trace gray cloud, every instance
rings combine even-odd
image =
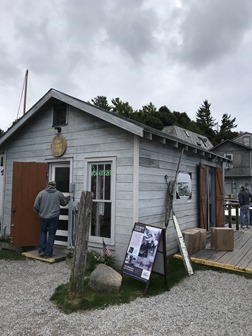
[[[176,46],[174,56],[179,57],[181,61],[194,68],[201,68],[217,61],[229,55],[233,51],[237,50],[243,42],[246,34],[251,27],[252,19],[252,2],[248,0],[239,1],[235,0],[205,0],[203,1],[194,1],[190,7],[181,9],[181,21],[179,26],[180,44]]]
[[[107,30],[106,31],[108,35],[107,37],[109,41],[119,47],[122,51],[130,56],[136,62],[142,61],[147,53],[151,53],[155,51],[157,47],[157,43],[154,34],[158,26],[158,18],[154,8],[148,8],[144,7],[144,1],[137,1],[131,0],[127,2],[127,6],[122,6],[120,2],[115,1],[112,9],[114,14],[108,24]]]
[[[15,60],[10,59],[10,57],[6,43],[0,41],[0,49],[1,51],[0,64],[1,82],[6,81],[6,85],[7,84],[9,83],[13,85],[15,82],[15,78],[17,74],[20,75],[20,71],[17,64]]]
[[[1,0],[0,5],[0,46],[1,50],[0,67],[1,78],[0,83],[0,128],[5,128],[10,125],[17,113],[16,107],[20,97],[25,71],[29,69],[28,106],[32,105],[52,87],[84,100],[89,100],[98,95],[105,95],[109,99],[117,97],[128,101],[136,110],[151,101],[157,108],[166,104],[171,110],[186,111],[193,119],[198,108],[206,98],[210,101],[214,118],[220,120],[224,112],[236,117],[240,129],[251,128],[242,116],[250,115],[251,59],[252,55],[251,12],[252,1],[248,0],[180,0],[173,1],[161,0],[154,2],[150,0],[50,0],[36,1],[20,0],[15,2],[15,6],[8,0]]]

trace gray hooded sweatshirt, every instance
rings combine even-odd
[[[57,217],[60,215],[60,206],[66,206],[69,202],[69,197],[66,197],[59,191],[53,186],[49,185],[46,189],[42,190],[37,196],[35,200],[33,208],[35,212],[39,215],[40,218],[48,219],[52,218]]]

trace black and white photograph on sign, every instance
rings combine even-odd
[[[152,268],[154,263],[157,250],[161,237],[162,229],[150,226],[145,225],[140,223],[136,223],[134,228],[127,252],[123,267],[123,273],[131,276],[145,282],[149,280]]]

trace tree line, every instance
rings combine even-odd
[[[196,120],[191,120],[186,112],[179,112],[175,111],[171,112],[167,106],[162,106],[158,109],[151,102],[138,110],[134,110],[128,102],[124,102],[118,98],[113,98],[109,104],[106,96],[98,96],[91,100],[91,103],[103,109],[131,119],[152,127],[161,131],[166,126],[175,125],[207,137],[214,146],[224,140],[231,139],[239,135],[238,132],[233,131],[237,126],[236,119],[225,113],[222,116],[220,124],[213,118],[210,110],[211,104],[205,99],[202,104],[198,109],[196,113]]]
[[[210,109],[211,105],[206,99],[198,109],[196,113],[196,120],[191,120],[186,112],[171,111],[168,107],[164,105],[158,108],[151,102],[138,110],[134,110],[132,106],[128,102],[124,102],[119,98],[113,98],[109,104],[108,100],[106,96],[98,96],[90,100],[91,104],[113,113],[115,113],[121,116],[126,117],[154,128],[160,130],[167,126],[175,125],[207,137],[214,146],[224,140],[232,139],[240,134],[238,132],[232,131],[237,127],[236,118],[232,118],[231,115],[224,113],[221,120],[220,124],[213,118]],[[1,128],[0,130],[0,137],[4,132]],[[12,123],[15,124],[17,120]]]

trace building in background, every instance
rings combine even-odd
[[[231,140],[227,140],[222,142],[216,146],[212,150],[213,152],[226,158],[230,160],[230,163],[225,163],[225,181],[224,188],[225,196],[229,198],[237,198],[240,189],[240,185],[243,185],[248,188],[249,191],[252,192],[252,134],[247,132]]]

